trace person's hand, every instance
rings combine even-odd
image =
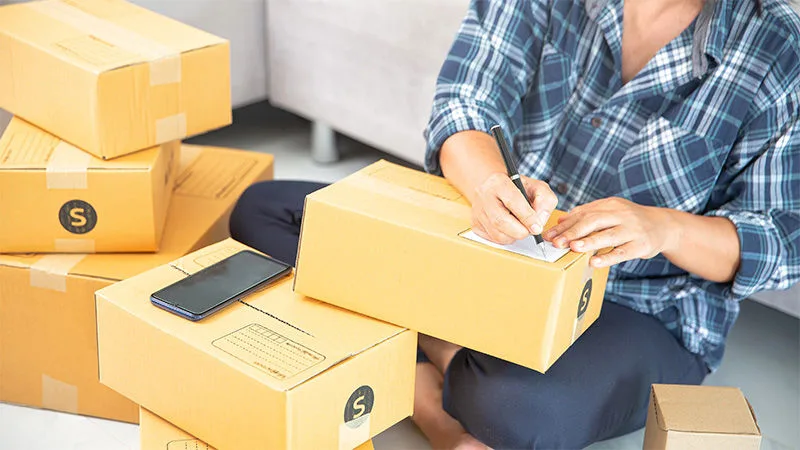
[[[575,208],[559,219],[559,223],[542,236],[559,248],[569,247],[572,251],[588,253],[609,247],[615,248],[607,254],[593,256],[590,261],[590,265],[596,268],[602,268],[637,258],[648,259],[672,248],[678,240],[679,227],[675,224],[669,209],[643,206],[621,198],[609,198],[592,202]]]
[[[472,216],[473,230],[478,236],[493,242],[506,245],[525,238],[532,234],[541,234],[544,226],[557,204],[557,199],[547,183],[522,176],[521,179],[533,206],[529,203],[507,175],[503,173],[493,173],[476,189],[472,204]]]

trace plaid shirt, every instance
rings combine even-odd
[[[522,174],[549,182],[558,197],[561,211],[605,197],[623,197],[639,204],[671,208],[701,215],[726,217],[736,225],[741,246],[741,264],[732,283],[714,283],[689,274],[660,255],[648,260],[633,260],[612,267],[605,299],[657,317],[691,352],[701,355],[712,371],[721,363],[726,337],[740,310],[738,301],[760,290],[785,289],[800,280],[800,75],[800,19],[787,3],[777,0],[708,0],[698,18],[680,35],[661,49],[635,78],[623,86],[621,72],[622,0],[474,0],[439,75],[432,116],[425,134],[428,145],[426,169],[440,175],[439,148],[450,135],[463,130],[486,130],[499,123],[513,140]]]

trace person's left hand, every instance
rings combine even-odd
[[[668,209],[662,208],[643,206],[622,198],[608,198],[595,201],[575,208],[559,219],[559,223],[544,233],[543,238],[552,242],[556,248],[565,248],[569,246],[572,251],[584,253],[594,252],[607,247],[615,248],[606,254],[593,256],[590,261],[591,267],[602,268],[637,258],[648,259],[670,249],[677,242],[679,232]]]

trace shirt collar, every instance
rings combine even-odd
[[[693,73],[694,77],[701,77],[707,73],[710,67],[709,58],[717,65],[721,62],[725,45],[733,16],[733,0],[706,0],[702,9],[695,22],[692,53]],[[595,22],[601,13],[609,4],[611,0],[585,0],[585,9],[588,17]],[[759,16],[762,12],[762,0],[755,0]]]

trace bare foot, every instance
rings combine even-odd
[[[485,450],[489,447],[482,444],[466,432],[459,422],[449,415],[442,407],[442,387],[443,379],[441,374],[433,364],[427,363],[417,363],[417,369],[414,411],[412,419],[428,439],[434,449],[439,450]]]
[[[452,446],[453,450],[491,450],[488,446],[484,445],[472,436],[465,432],[458,439],[453,447]]]

